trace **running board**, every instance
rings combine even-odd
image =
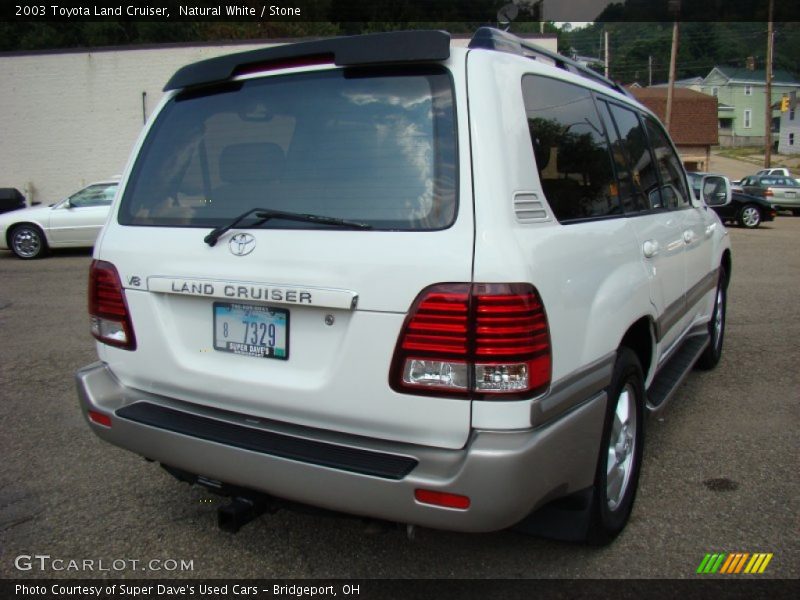
[[[697,360],[709,343],[711,336],[706,332],[689,336],[669,359],[665,365],[661,368],[648,389],[648,409],[652,412],[660,412],[672,397],[691,370]]]

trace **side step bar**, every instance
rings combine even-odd
[[[689,373],[697,360],[710,342],[710,335],[706,332],[689,336],[669,359],[656,376],[650,386],[647,393],[648,399],[648,409],[652,412],[660,412],[675,393],[677,389]]]

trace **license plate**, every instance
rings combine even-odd
[[[215,302],[213,306],[214,326],[214,347],[218,350],[247,356],[287,360],[289,347],[288,341],[289,321],[289,310],[248,304]]]

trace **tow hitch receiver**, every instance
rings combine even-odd
[[[265,512],[271,509],[269,499],[265,497],[237,497],[232,498],[228,504],[218,509],[218,525],[220,529],[232,533],[236,533],[245,525]]]
[[[178,480],[193,485],[201,486],[213,494],[228,498],[230,502],[218,509],[218,525],[220,529],[232,533],[236,533],[246,524],[267,512],[271,514],[277,511],[279,507],[277,499],[267,495],[249,489],[200,476],[172,466],[161,464],[164,469]]]

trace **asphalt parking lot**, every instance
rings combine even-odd
[[[260,518],[234,535],[216,528],[217,499],[202,490],[178,483],[157,466],[100,441],[90,432],[79,411],[72,378],[74,370],[96,359],[86,313],[86,278],[91,258],[89,252],[63,252],[42,261],[22,261],[0,251],[0,578],[57,577],[334,578],[692,578],[706,552],[774,553],[764,577],[800,578],[800,464],[800,218],[784,216],[753,231],[731,228],[734,255],[724,356],[716,371],[692,374],[662,417],[648,419],[644,469],[630,526],[612,545],[599,549],[529,537],[514,532],[474,535],[422,530],[409,542],[404,530],[369,527],[359,520],[286,512]],[[94,561],[93,569],[59,570],[19,561],[18,556],[45,555],[65,561]]]

